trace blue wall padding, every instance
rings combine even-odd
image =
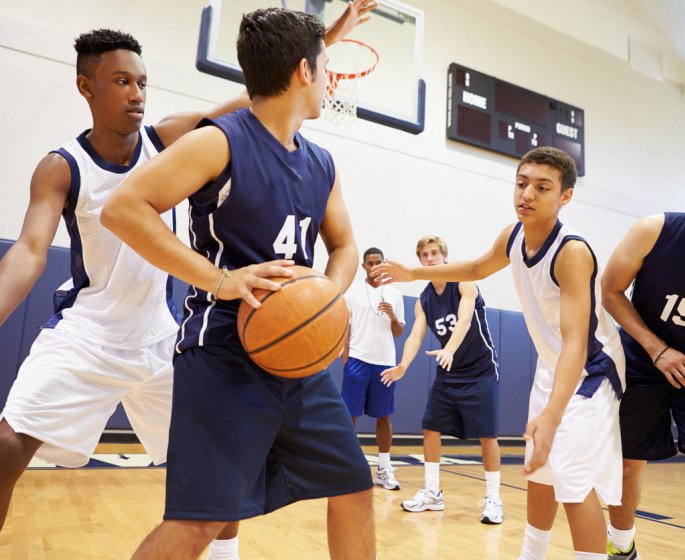
[[[491,335],[500,359],[500,436],[520,436],[525,428],[529,393],[535,366],[536,355],[521,313],[488,309],[487,317]],[[0,329],[0,354],[3,358],[0,373],[0,405],[4,405],[8,393],[19,367],[39,331],[39,327],[53,314],[52,294],[69,276],[69,250],[62,248],[50,248],[46,269],[27,298]],[[395,395],[395,413],[392,420],[395,432],[399,434],[420,434],[422,417],[428,394],[435,375],[435,360],[425,355],[425,351],[437,348],[437,340],[429,332],[410,369],[397,385]],[[405,296],[405,313],[406,325],[402,336],[396,340],[397,359],[400,359],[403,345],[413,326],[415,298]],[[109,429],[129,429],[130,425],[120,405],[108,424]],[[178,309],[182,310],[187,287],[183,282],[174,280],[174,300]],[[375,433],[375,420],[362,416],[357,422],[357,432]],[[329,369],[339,387],[342,379],[342,365],[338,358]],[[13,242],[0,239],[0,258],[4,255]]]

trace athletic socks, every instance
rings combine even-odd
[[[216,539],[211,542],[208,551],[208,555],[206,560],[239,560],[238,551],[238,538],[237,536],[231,539],[224,539],[222,540]]]
[[[607,560],[607,553],[596,553],[582,552],[574,551],[574,560]]]
[[[378,468],[382,469],[386,469],[391,466],[390,465],[390,453],[379,453],[378,458]]]
[[[621,551],[628,551],[630,548],[635,536],[635,526],[627,530],[623,530],[617,529],[610,524],[608,526],[608,537],[613,547]]]
[[[431,462],[424,462],[425,472],[425,487],[427,488],[436,494],[440,493],[440,476],[439,472],[440,464],[439,462],[435,463]]]
[[[485,495],[491,498],[498,500],[500,499],[500,471],[493,471],[491,472],[485,471],[486,492]]]
[[[551,539],[551,531],[546,531],[538,529],[527,523],[526,524],[523,546],[518,560],[543,560],[546,558],[548,546]]]

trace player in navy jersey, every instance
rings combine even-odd
[[[329,255],[326,273],[344,292],[354,277],[358,255],[334,163],[328,152],[303,138],[298,131],[304,120],[319,117],[327,82],[324,28],[314,16],[276,8],[258,10],[242,17],[237,46],[238,55],[252,107],[207,122],[134,173],[106,204],[101,221],[150,262],[191,284],[174,363],[174,394],[168,458],[165,519],[140,546],[134,558],[194,558],[222,528],[302,499],[328,497],[328,541],[331,558],[370,560],[376,558],[370,472],[343,401],[327,370],[303,379],[286,379],[267,374],[249,360],[237,337],[236,316],[240,298],[259,308],[250,288],[278,289],[278,284],[263,277],[250,283],[255,267],[267,267],[270,276],[289,276],[288,264],[311,265],[316,237],[321,234]],[[165,228],[159,214],[189,198],[192,250],[185,246]]]
[[[646,217],[636,222],[611,256],[602,279],[603,304],[621,327],[620,333],[626,358],[626,373],[627,389],[620,406],[620,419],[623,453],[623,492],[621,505],[609,507],[611,522],[609,528],[609,558],[634,560],[639,558],[634,542],[635,531],[634,522],[641,492],[641,474],[647,461],[669,458],[679,451],[685,454],[685,307],[685,213],[666,213]],[[675,421],[678,432],[678,449],[674,444],[671,428],[671,417]],[[630,300],[624,293],[632,285]]]
[[[524,436],[527,440],[524,472],[528,478],[527,523],[520,560],[545,559],[558,504],[563,503],[569,522],[576,558],[586,560],[607,559],[606,524],[598,496],[609,505],[619,505],[621,496],[621,457],[618,409],[623,390],[625,362],[618,334],[608,314],[601,306],[596,257],[585,240],[559,221],[559,211],[571,200],[577,174],[574,162],[564,151],[543,146],[525,154],[518,165],[514,193],[514,207],[519,221],[505,228],[487,253],[475,260],[414,269],[389,261],[376,267],[373,274],[389,281],[429,280],[436,281],[472,281],[484,278],[511,264],[515,284],[528,329],[539,355],[529,406],[529,419]]]
[[[20,371],[0,418],[0,526],[4,524],[14,485],[34,455],[65,467],[86,464],[108,419],[119,401],[123,402],[132,425],[155,463],[165,461],[171,404],[173,348],[178,326],[167,288],[169,276],[150,265],[99,224],[99,210],[106,200],[134,168],[194,128],[202,118],[220,115],[250,103],[246,93],[204,112],[191,112],[169,116],[154,126],[141,127],[145,109],[147,76],[138,41],[126,33],[103,29],[81,35],[75,42],[78,91],[89,104],[94,125],[61,148],[42,158],[31,179],[31,196],[20,237],[0,262],[0,325],[4,322],[30,291],[45,267],[48,250],[63,214],[71,239],[72,281],[56,293],[56,312],[41,332]],[[367,18],[374,4],[356,0],[327,31],[326,42],[334,43]],[[212,542],[212,547],[232,549],[236,554],[220,558],[237,558],[237,540]],[[226,540],[236,534],[233,527],[221,534]],[[142,362],[150,365],[144,369],[131,366]],[[101,375],[96,382],[92,376],[97,371]],[[171,226],[170,212],[164,217]]]
[[[415,305],[415,321],[410,335],[405,343],[402,358],[398,365],[382,372],[381,379],[387,386],[401,379],[418,352],[428,327],[439,340],[441,349],[426,352],[437,359],[436,378],[428,400],[422,424],[424,440],[425,485],[412,499],[402,502],[403,509],[412,512],[444,510],[444,502],[439,481],[439,472],[441,449],[441,433],[464,439],[477,438],[481,441],[486,482],[486,493],[482,504],[481,523],[498,524],[503,521],[503,511],[499,493],[500,471],[500,453],[497,441],[499,378],[497,359],[486,321],[484,302],[476,285],[469,282],[455,283],[433,281],[426,286]],[[417,243],[416,254],[423,267],[444,264],[448,255],[447,245],[439,236],[425,236]]]

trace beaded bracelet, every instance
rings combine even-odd
[[[653,361],[653,365],[656,365],[657,361],[662,357],[662,355],[670,348],[667,344],[660,353],[655,357]]]
[[[223,266],[221,270],[219,278],[218,278],[216,286],[213,292],[216,298],[218,297],[219,291],[224,281],[227,277],[230,278],[231,276],[230,272],[227,267]]]

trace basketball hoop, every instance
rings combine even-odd
[[[361,87],[362,78],[364,78],[373,72],[380,60],[378,52],[368,44],[352,39],[343,39],[329,48],[329,53],[332,49],[338,71],[327,69],[328,83],[324,100],[323,112],[327,120],[337,125],[353,121],[356,117],[357,108]]]

